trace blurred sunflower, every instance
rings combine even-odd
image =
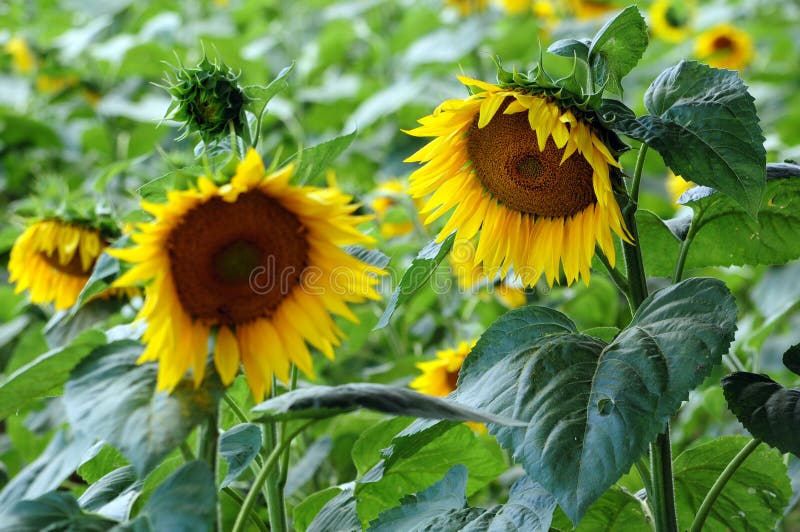
[[[502,283],[494,287],[494,294],[499,301],[508,309],[514,309],[523,306],[527,303],[527,297],[524,289],[519,287],[510,285],[505,283]]]
[[[358,322],[346,304],[380,297],[374,289],[382,270],[354,258],[338,246],[373,242],[355,227],[370,217],[352,215],[359,205],[350,203],[350,197],[333,188],[300,187],[289,185],[293,165],[267,176],[261,157],[252,148],[237,168],[231,183],[219,186],[205,176],[198,179],[196,189],[169,192],[167,204],[141,204],[156,220],[142,225],[132,237],[137,246],[108,253],[136,265],[114,283],[122,287],[146,281],[144,304],[138,316],[149,324],[143,340],[148,344],[139,362],[159,360],[158,389],[171,390],[191,368],[196,386],[203,381],[209,336],[215,331],[214,363],[224,384],[231,384],[241,363],[254,398],[259,402],[270,391],[273,374],[286,383],[291,362],[313,379],[313,365],[306,341],[330,358],[343,335],[330,313]]]
[[[615,258],[612,230],[627,241],[629,236],[613,194],[610,173],[618,164],[600,137],[570,110],[560,107],[556,100],[460,76],[461,83],[482,90],[465,99],[446,101],[431,114],[419,120],[421,126],[406,132],[417,137],[437,137],[405,161],[426,163],[411,175],[409,192],[416,198],[432,194],[422,211],[429,214],[425,222],[429,224],[454,209],[438,236],[439,242],[457,229],[457,241],[470,241],[480,233],[474,259],[474,265],[481,264],[489,279],[500,273],[504,278],[510,270],[526,285],[533,285],[543,272],[550,286],[558,277],[561,263],[568,285],[580,278],[588,282],[596,242],[613,265]]]
[[[454,349],[437,350],[435,360],[417,363],[416,366],[422,373],[410,383],[411,387],[424,394],[441,397],[446,396],[456,389],[458,375],[464,360],[475,344],[476,340],[469,342],[463,341]]]
[[[747,33],[727,23],[716,26],[704,32],[698,36],[695,46],[695,55],[713,67],[734,70],[740,70],[746,67],[752,60],[754,56],[754,50],[751,37]]]
[[[662,39],[670,42],[677,43],[684,41],[690,34],[695,7],[694,3],[674,0],[657,0],[651,7],[649,11],[650,19],[650,26],[654,35]]]
[[[488,6],[490,0],[445,0],[446,5],[456,8],[462,16],[466,16],[478,12],[484,11]]]
[[[695,186],[693,182],[684,180],[682,177],[669,170],[668,173],[666,183],[666,188],[673,203],[677,204],[678,201],[684,192]]]
[[[620,7],[620,6],[615,0],[567,0],[568,7],[575,16],[582,19],[593,18],[607,13]]]
[[[7,41],[4,47],[4,51],[11,55],[13,68],[18,72],[24,74],[28,74],[37,68],[37,61],[36,57],[24,39],[20,37],[13,37]]]
[[[10,274],[10,281],[16,283],[16,293],[29,289],[31,301],[37,304],[46,304],[53,302],[56,310],[64,310],[74,305],[90,276],[96,260],[107,245],[99,231],[93,228],[59,220],[45,220],[36,223],[27,228],[15,242],[11,250],[8,266]]]
[[[519,15],[529,13],[532,9],[532,0],[501,0],[500,3],[501,6],[506,13],[513,15]]]
[[[62,92],[64,90],[78,85],[79,81],[78,77],[72,74],[57,75],[41,74],[36,78],[35,84],[37,91],[47,94],[54,94]]]
[[[381,234],[385,238],[391,238],[405,235],[413,231],[414,226],[413,221],[408,219],[407,213],[401,211],[399,214],[404,219],[398,220],[398,215],[397,207],[400,207],[397,200],[398,196],[406,194],[407,184],[404,180],[398,179],[393,179],[380,184],[374,190],[375,195],[370,204],[371,209],[375,212],[377,221],[379,224]]]

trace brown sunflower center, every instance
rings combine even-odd
[[[721,52],[733,50],[735,46],[735,44],[732,39],[727,36],[722,35],[715,38],[712,42],[712,49],[716,52]]]
[[[258,191],[252,191],[240,195],[235,202],[230,203],[216,197],[188,211],[170,235],[167,243],[171,269],[178,297],[185,311],[194,318],[209,324],[235,325],[270,315],[299,282],[307,261],[308,246],[302,226],[297,217],[274,199]]]
[[[457,370],[452,372],[447,370],[445,376],[447,388],[450,391],[456,390],[459,373],[459,371]]]
[[[61,264],[58,251],[56,249],[51,256],[41,250],[39,253],[40,257],[51,266],[63,274],[79,277],[86,277],[94,266],[95,260],[90,264],[88,269],[84,269],[82,263],[79,250],[76,250],[70,261],[66,264]]]
[[[596,201],[593,186],[593,167],[576,151],[561,164],[564,150],[557,148],[552,137],[548,137],[544,151],[539,151],[536,133],[530,127],[527,111],[508,115],[502,114],[511,99],[507,98],[491,121],[482,129],[478,129],[478,115],[474,120],[468,132],[467,150],[476,175],[489,192],[508,208],[521,212],[546,217],[566,217],[578,213]]]

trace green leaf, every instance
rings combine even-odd
[[[109,473],[88,487],[78,500],[81,507],[85,510],[92,511],[118,521],[123,521],[127,520],[134,501],[139,495],[143,482],[138,479],[133,466],[125,466]]]
[[[308,497],[294,508],[293,513],[293,525],[298,532],[305,532],[325,505],[344,490],[337,487],[330,487],[315,493]],[[360,530],[360,525],[355,510],[354,503],[350,509],[354,517],[353,522],[356,530]]]
[[[452,248],[456,233],[454,232],[440,242],[432,240],[422,249],[404,273],[391,297],[383,314],[373,330],[377,330],[386,326],[397,307],[409,300],[418,290],[426,284],[436,269]]]
[[[525,307],[507,313],[487,330],[466,359],[460,373],[455,399],[471,406],[529,422],[527,429],[489,425],[503,447],[511,450],[528,474],[551,492],[572,521],[576,524],[587,510],[638,459],[692,390],[708,375],[732,341],[736,322],[736,304],[725,284],[715,279],[690,279],[652,294],[640,307],[629,326],[609,344],[589,336],[578,334],[569,319],[556,311],[538,307]]]
[[[13,506],[0,516],[3,530],[18,532],[34,532],[62,530],[70,531],[97,532],[109,530],[118,523],[103,517],[82,511],[72,494],[63,492],[51,492],[34,499],[20,501]]]
[[[222,433],[219,438],[219,453],[228,465],[228,471],[219,488],[227,487],[243,473],[259,453],[262,442],[262,434],[260,426],[250,423],[244,423],[234,426]]]
[[[800,457],[800,393],[798,388],[785,388],[767,376],[746,372],[735,372],[723,378],[722,385],[729,409],[753,436],[778,449],[783,453],[790,452]]]
[[[672,170],[686,179],[701,185],[707,185],[729,196],[754,218],[761,204],[765,185],[766,159],[762,134],[752,97],[736,72],[714,69],[698,62],[685,60],[663,72],[648,89],[645,95],[645,105],[651,114],[632,120],[621,120],[612,125],[616,131],[642,141],[658,151]]]
[[[144,348],[141,344],[127,339],[99,347],[75,369],[65,387],[64,402],[68,418],[71,424],[82,432],[103,440],[119,449],[131,462],[140,476],[145,475],[184,440],[195,426],[209,415],[215,407],[220,389],[212,377],[207,377],[202,387],[195,389],[192,382],[184,380],[170,394],[156,391],[157,363],[137,364],[137,360]]]
[[[781,179],[771,179],[767,181],[763,203],[757,212],[757,221],[741,206],[731,198],[722,194],[705,194],[689,195],[692,189],[685,194],[686,203],[694,212],[692,223],[695,227],[696,234],[687,254],[685,269],[713,266],[766,265],[782,264],[800,257],[800,175]],[[667,276],[671,274],[679,253],[680,241],[670,230],[668,224],[678,224],[678,219],[668,220],[666,224],[651,213],[639,210],[637,217],[644,263],[649,275],[658,276]]]
[[[85,331],[103,324],[107,319],[119,311],[126,302],[117,298],[95,299],[80,307],[73,307],[74,312],[68,310],[57,312],[45,326],[43,332],[48,345],[53,347],[67,345]]]
[[[567,39],[562,39],[552,43],[547,49],[547,52],[560,56],[571,58],[576,58],[581,60],[588,64],[589,62],[589,48],[592,42],[587,39],[577,39],[569,38]]]
[[[125,466],[129,465],[129,461],[117,450],[113,446],[105,445],[100,450],[92,459],[85,462],[78,468],[77,473],[87,484],[93,484],[109,473]]]
[[[352,489],[345,489],[333,497],[322,507],[313,520],[306,529],[306,532],[326,532],[330,531],[345,532],[353,532],[362,530],[356,511],[356,502],[354,498]]]
[[[324,465],[328,459],[333,448],[333,439],[329,436],[325,435],[317,439],[306,449],[301,457],[289,468],[284,493],[287,498],[293,495],[301,488],[313,479],[316,474]]]
[[[362,408],[390,414],[457,421],[467,421],[490,422],[508,425],[525,426],[511,419],[496,416],[467,407],[446,399],[422,394],[408,388],[370,383],[353,383],[334,387],[328,386],[311,386],[291,391],[263,402],[252,409],[258,421],[280,421],[292,419],[323,419]]]
[[[93,446],[93,439],[88,436],[68,434],[63,430],[59,430],[53,437],[47,447],[37,459],[28,465],[11,480],[0,492],[0,512],[6,510],[14,503],[23,499],[32,499],[55,489],[77,469],[80,464],[92,458],[93,454],[99,451],[100,446]]]
[[[352,447],[351,456],[359,476],[363,476],[382,459],[382,450],[391,446],[394,439],[409,425],[411,418],[403,417],[396,417],[377,423],[363,432]]]
[[[726,484],[703,526],[703,532],[773,530],[792,494],[786,467],[779,452],[760,445],[741,465]],[[723,470],[750,439],[742,436],[726,436],[682,452],[674,461],[675,492],[680,530],[688,529],[702,501]]]
[[[257,98],[261,104],[265,106],[274,96],[287,89],[289,86],[286,79],[291,73],[295,65],[293,62],[292,64],[282,69],[276,77],[266,86],[255,85],[245,87],[245,91],[250,97]]]
[[[361,261],[379,268],[385,268],[389,263],[391,259],[387,255],[376,249],[368,249],[361,246],[348,246],[344,248],[347,253]]]
[[[93,297],[108,289],[110,285],[120,274],[121,269],[119,260],[104,252],[100,255],[90,276],[80,293],[77,301],[70,312],[74,314]],[[129,236],[124,236],[113,243],[111,248],[118,249],[129,247],[131,244]]]
[[[404,498],[402,506],[385,511],[370,525],[369,531],[381,532],[397,530],[412,531],[494,531],[517,530],[529,532],[545,532],[549,530],[556,503],[552,496],[526,476],[521,477],[511,488],[507,502],[489,509],[466,507],[467,470],[460,464],[450,469],[443,479],[427,489],[415,495]]]
[[[431,441],[424,432],[416,435],[417,445],[407,440],[408,447],[413,447],[413,451],[394,455],[395,447],[391,447],[383,452],[383,459],[357,481],[355,491],[358,515],[365,526],[383,511],[397,505],[402,496],[420,491],[440,480],[449,469],[458,464],[464,465],[469,472],[467,495],[471,495],[494,479],[506,468],[501,450],[492,438],[477,438],[470,428],[463,424],[456,424]]]
[[[71,370],[96,347],[104,343],[106,339],[104,334],[99,331],[87,331],[79,336],[71,345],[50,350],[11,374],[0,386],[0,419],[4,419],[25,406],[29,401],[46,395],[63,384],[67,379]]]
[[[182,466],[168,477],[154,492],[135,520],[126,524],[128,529],[138,532],[149,531],[154,532],[172,530],[210,531],[215,529],[216,501],[216,489],[213,476],[207,465],[200,461],[192,461]]]
[[[592,505],[574,531],[579,532],[651,532],[651,527],[647,521],[647,517],[643,509],[644,502],[629,492],[617,486],[612,486],[597,502]]]
[[[299,185],[303,185],[307,184],[328,168],[332,163],[343,151],[349,147],[357,135],[357,130],[352,132],[304,149],[291,157],[283,164],[294,162],[296,165],[292,179],[295,184]]]
[[[608,22],[598,31],[591,43],[588,53],[589,60],[597,85],[606,87],[618,94],[623,94],[621,80],[634,68],[641,58],[648,44],[648,38],[647,27],[644,20],[636,6],[629,6]]]

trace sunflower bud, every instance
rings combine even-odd
[[[197,67],[187,68],[180,66],[174,69],[174,80],[167,76],[166,81],[168,85],[164,87],[174,99],[167,112],[166,118],[183,122],[184,134],[179,138],[185,138],[191,131],[197,131],[206,142],[227,134],[231,123],[237,134],[241,135],[246,125],[245,107],[250,101],[237,79],[241,76],[225,65],[213,63],[204,57]]]

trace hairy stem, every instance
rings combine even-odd
[[[727,483],[736,471],[755,449],[760,445],[761,441],[757,439],[753,439],[744,446],[740,451],[727,465],[710,489],[703,501],[689,529],[689,532],[700,532],[707,517],[713,505]]]

